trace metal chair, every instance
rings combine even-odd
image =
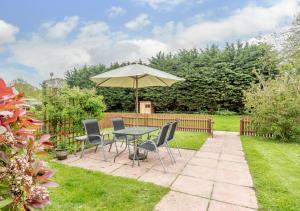
[[[166,171],[166,169],[159,153],[159,147],[163,146],[166,140],[166,139],[170,125],[171,124],[165,124],[161,129],[157,137],[157,138],[150,140],[152,139],[149,139],[145,140],[145,142],[138,145],[137,144],[137,148],[141,149],[145,151],[145,153],[152,152],[158,153],[157,154],[158,156],[161,164],[163,167],[165,173]],[[139,159],[138,162],[139,164]],[[136,152],[135,153],[136,155]]]
[[[171,122],[170,125],[170,129],[168,134],[166,138],[165,146],[167,147],[168,151],[169,154],[174,163],[176,162],[173,154],[172,153],[170,146],[169,147],[169,142],[171,141],[175,141],[176,147],[180,156],[181,156],[181,155],[178,144],[177,143],[175,140],[175,134],[178,123],[176,120],[175,122]]]
[[[87,137],[86,142],[89,144],[96,145],[95,152],[96,153],[98,146],[101,145],[101,148],[103,152],[104,160],[106,161],[105,151],[104,148],[106,145],[110,145],[109,152],[110,152],[113,143],[114,143],[116,148],[117,154],[118,152],[117,145],[115,140],[104,140],[104,136],[102,135],[101,135],[98,123],[96,119],[90,119],[88,120],[84,120],[83,122],[85,129]],[[84,142],[82,145],[81,154],[80,158],[82,158],[84,151]]]
[[[122,118],[113,118],[112,121],[114,131],[116,131],[120,130],[125,129],[125,127],[124,122]],[[121,146],[121,148],[125,140],[127,142],[135,140],[133,136],[129,136],[128,134],[128,136],[115,134],[114,137],[116,140],[117,141],[122,141]]]

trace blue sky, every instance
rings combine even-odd
[[[221,46],[227,41],[234,41],[238,40],[245,41],[251,40],[260,35],[267,36],[273,32],[287,27],[300,7],[299,0],[216,0],[88,0],[47,0],[43,1],[37,0],[2,0],[0,4],[0,76],[8,81],[18,78],[22,78],[36,85],[48,78],[51,71],[58,77],[63,77],[65,71],[84,65],[91,65],[103,63],[108,65],[112,62],[134,61],[141,59],[145,61],[160,51],[167,52],[175,52],[179,49],[196,47],[200,48],[216,42]]]

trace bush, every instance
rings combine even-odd
[[[7,87],[4,81],[0,77],[0,182],[0,210],[29,210],[43,208],[49,204],[50,200],[47,188],[58,186],[50,180],[54,172],[46,167],[45,163],[38,159],[38,155],[43,155],[46,149],[50,149],[53,145],[49,141],[50,135],[44,135],[39,138],[36,137],[36,131],[41,128],[42,122],[31,117],[27,112],[28,105],[24,104],[23,94],[14,92],[12,87]]]
[[[70,88],[66,86],[60,89],[51,90],[50,88],[44,87],[43,105],[43,115],[44,121],[50,124],[52,130],[49,132],[56,136],[57,134],[59,139],[59,136],[67,136],[73,133],[81,133],[83,128],[82,120],[92,118],[100,120],[103,116],[106,108],[103,102],[103,97],[96,94],[95,90],[91,89],[80,89],[77,87]],[[66,127],[66,122],[70,123],[70,127]]]
[[[300,76],[292,73],[286,73],[285,75],[277,78],[278,79],[263,82],[259,85],[253,85],[251,89],[245,93],[246,99],[246,106],[252,114],[253,123],[257,131],[258,132],[263,134],[272,133],[274,138],[278,138],[284,141],[300,141]]]

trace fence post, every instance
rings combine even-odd
[[[242,116],[240,119],[240,135],[244,135],[244,119]]]

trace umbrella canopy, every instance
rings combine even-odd
[[[138,112],[138,88],[153,86],[170,86],[175,83],[179,81],[184,81],[184,79],[162,71],[144,65],[138,64],[129,65],[125,66],[109,71],[103,73],[92,77],[90,79],[95,82],[98,86],[111,87],[119,87],[134,88],[136,95],[136,112]]]

